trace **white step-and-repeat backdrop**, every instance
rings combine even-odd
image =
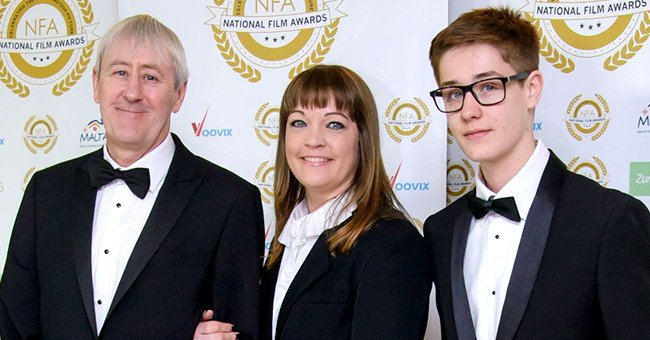
[[[151,14],[176,31],[186,48],[190,72],[188,94],[181,111],[173,116],[172,129],[192,151],[239,174],[261,189],[269,241],[273,235],[272,187],[279,104],[283,90],[294,75],[317,63],[343,64],[358,72],[369,84],[376,97],[382,128],[382,150],[394,189],[420,227],[425,218],[472,188],[477,165],[465,158],[447,131],[445,117],[436,110],[427,93],[435,87],[427,56],[431,37],[459,14],[474,7],[506,4],[522,10],[541,34],[541,67],[546,85],[533,128],[537,134],[574,171],[594,179],[602,185],[628,192],[650,205],[650,70],[650,10],[649,1],[480,1],[414,0],[398,1],[318,0],[199,0],[185,1],[0,0],[0,263],[4,263],[9,236],[24,189],[35,171],[103,146],[104,132],[97,105],[92,100],[91,73],[101,35],[118,19],[139,13]],[[438,326],[434,311],[427,339],[437,339]]]

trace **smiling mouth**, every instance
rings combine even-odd
[[[306,157],[301,157],[302,160],[309,163],[316,164],[322,164],[331,161],[331,159],[327,158],[320,157],[316,157],[304,156]]]

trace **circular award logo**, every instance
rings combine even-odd
[[[254,1],[238,0],[214,0],[215,6],[208,7],[213,17],[205,23],[211,27],[218,50],[229,66],[242,77],[253,83],[261,80],[262,76],[261,68],[267,69],[291,67],[289,74],[290,80],[302,71],[322,61],[334,42],[341,18],[347,16],[337,9],[343,0],[283,0],[258,0]]]
[[[451,203],[463,195],[472,190],[475,186],[475,171],[471,163],[467,159],[462,159],[461,162],[451,162],[448,159],[447,178],[447,204]]]
[[[595,98],[584,98],[580,95],[575,96],[570,103],[566,111],[565,123],[567,128],[570,133],[576,140],[581,141],[587,137],[594,141],[601,137],[605,132],[609,124],[610,118],[610,109],[604,98],[598,94],[594,94]]]
[[[279,135],[279,113],[280,111],[278,107],[269,107],[269,103],[264,103],[259,109],[256,114],[254,128],[258,139],[265,145],[270,146],[272,142],[277,142]]]
[[[54,119],[47,114],[44,118],[32,116],[28,119],[24,127],[24,131],[23,140],[26,147],[35,155],[39,150],[47,154],[53,149],[58,138],[58,128]]]
[[[274,197],[274,191],[273,187],[274,181],[274,166],[268,161],[264,161],[258,168],[255,175],[256,183],[261,192],[261,197],[263,202],[267,204],[271,204]]]
[[[405,100],[403,101],[398,98],[394,99],[389,105],[385,112],[384,127],[392,139],[399,143],[404,139],[408,139],[414,143],[424,137],[430,125],[429,115],[430,113],[426,105],[421,99],[414,97],[413,101]]]
[[[90,2],[86,0],[34,0],[8,1],[0,1],[0,64],[0,81],[19,97],[29,97],[31,85],[42,86],[53,84],[51,91],[53,95],[60,96],[74,86],[86,70],[91,60],[95,41],[100,38],[93,33],[98,24],[93,22],[94,16]]]
[[[571,73],[575,68],[575,64],[572,58],[602,58],[604,70],[613,71],[625,64],[637,54],[650,35],[650,3],[646,0],[619,1],[601,0],[594,1],[540,0],[528,0],[526,4],[521,10],[529,21],[535,26],[540,36],[540,53],[551,65],[565,73]]]

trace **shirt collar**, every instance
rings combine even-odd
[[[175,150],[175,145],[170,132],[162,143],[129,166],[125,167],[120,166],[116,161],[112,159],[108,152],[106,144],[104,145],[103,150],[104,159],[115,169],[126,170],[137,168],[145,168],[149,170],[150,182],[149,192],[155,192],[160,187],[168,171],[172,161]]]
[[[486,200],[491,196],[497,198],[513,196],[515,200],[519,214],[523,220],[526,220],[529,211],[537,191],[537,188],[541,180],[542,175],[548,161],[550,153],[542,141],[538,140],[534,151],[526,163],[508,183],[496,194],[486,186],[479,171],[479,175],[476,180],[476,196]]]
[[[357,206],[353,204],[344,210],[342,210],[351,194],[350,193],[340,195],[333,199],[327,202],[317,209],[310,213],[308,209],[307,199],[303,199],[293,210],[289,218],[278,239],[279,242],[286,246],[298,245],[305,243],[306,239],[320,236],[323,231],[330,229],[338,225],[350,217]]]

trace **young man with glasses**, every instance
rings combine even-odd
[[[534,27],[513,10],[505,8],[476,9],[462,15],[434,38],[431,44],[430,58],[439,89],[430,92],[437,108],[446,113],[450,130],[464,153],[479,164],[476,188],[425,221],[424,232],[432,262],[438,310],[444,339],[650,339],[650,212],[641,202],[621,192],[603,188],[587,178],[569,172],[564,164],[534,136],[532,131],[534,112],[542,94],[543,78],[538,68],[539,40]]]

